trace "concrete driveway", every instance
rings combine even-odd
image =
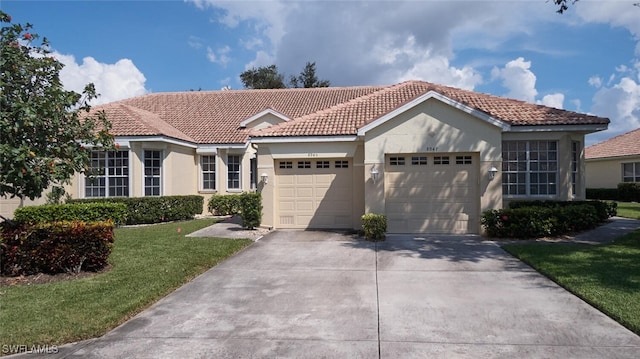
[[[323,358],[474,358],[493,357],[598,358],[637,358],[640,351],[640,338],[504,252],[496,245],[474,236],[394,236],[379,244],[355,240],[346,235],[324,232],[280,231],[273,233],[176,291],[133,319],[101,338],[61,347],[57,357],[74,358],[237,358],[254,357]]]

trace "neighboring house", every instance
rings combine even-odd
[[[258,189],[263,195],[263,226],[278,228],[315,228],[360,229],[362,214],[372,212],[387,215],[389,233],[480,233],[481,212],[502,207],[512,199],[583,199],[585,195],[583,146],[585,134],[607,129],[607,119],[419,81],[410,81],[391,86],[166,93],[151,94],[95,107],[104,111],[112,124],[119,150],[106,153],[94,153],[92,167],[104,169],[103,174],[90,180],[78,174],[69,190],[73,197],[134,196],[200,194],[208,198],[212,193],[226,194]]]
[[[586,165],[586,188],[616,188],[619,183],[624,182],[640,182],[640,128],[590,146],[585,149]]]

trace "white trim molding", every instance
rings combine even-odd
[[[352,135],[345,135],[341,136],[290,136],[268,137],[254,137],[250,138],[250,142],[259,144],[262,143],[307,143],[311,142],[315,143],[326,142],[354,142],[358,140],[358,136]]]
[[[244,128],[251,123],[269,114],[274,116],[280,119],[284,122],[288,122],[292,119],[283,114],[272,109],[269,108],[265,110],[246,119],[240,123],[240,127]]]

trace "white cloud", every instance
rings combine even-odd
[[[593,106],[591,112],[601,116],[608,117],[611,121],[608,131],[593,136],[594,141],[600,140],[639,128],[640,128],[640,83],[629,77],[622,77],[619,82],[611,87],[603,87],[593,96]]]
[[[602,78],[598,76],[593,76],[589,78],[588,83],[592,86],[598,88],[600,88],[602,85]]]
[[[230,46],[225,46],[215,51],[210,47],[207,47],[207,58],[210,62],[226,66],[230,59],[228,55],[231,50]]]
[[[203,40],[200,38],[196,36],[190,36],[187,42],[189,46],[195,49],[199,49],[203,47]]]
[[[94,105],[101,104],[115,101],[131,97],[142,95],[148,92],[145,86],[146,78],[134,64],[130,59],[122,59],[113,64],[100,63],[92,57],[85,57],[81,64],[77,63],[74,56],[57,53],[53,53],[56,59],[65,65],[60,72],[60,79],[65,89],[75,91],[81,94],[86,84],[91,83],[95,84],[96,92],[101,95],[90,104]]]
[[[531,66],[531,61],[526,61],[521,57],[508,62],[504,68],[492,68],[492,78],[501,80],[503,85],[508,91],[506,96],[511,98],[518,99],[529,102],[534,102],[538,92],[535,87],[536,83],[536,75],[530,70]]]
[[[608,24],[615,27],[621,27],[626,29],[631,32],[637,42],[636,49],[636,56],[640,56],[640,24],[639,17],[640,9],[633,6],[634,1],[581,1],[572,8],[581,19],[587,22]]]
[[[565,98],[564,94],[560,93],[556,93],[554,94],[550,94],[546,95],[542,98],[543,99],[536,102],[545,106],[561,109],[563,109],[564,98]]]

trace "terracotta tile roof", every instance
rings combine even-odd
[[[591,159],[615,157],[630,156],[640,156],[640,128],[635,130],[628,132],[610,139],[590,146],[585,149],[585,155],[586,159]]]
[[[96,110],[103,109],[113,124],[113,134],[118,135],[137,135],[160,134],[196,143],[222,144],[227,143],[245,143],[251,135],[259,137],[272,136],[288,136],[355,135],[358,129],[431,90],[515,126],[532,125],[607,124],[608,119],[527,103],[520,101],[418,81],[409,81],[389,86],[337,87],[306,89],[254,90],[240,90],[201,92],[160,93],[141,96],[102,106],[95,106]],[[252,131],[238,127],[241,122],[267,109],[272,109],[294,120],[259,131]]]

